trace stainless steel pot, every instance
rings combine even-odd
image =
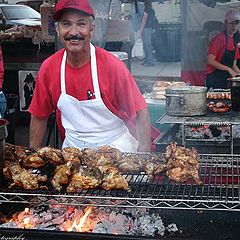
[[[168,115],[177,116],[196,116],[203,115],[207,113],[207,88],[205,87],[191,86],[170,86],[166,88],[166,112]]]
[[[228,82],[231,92],[231,104],[232,104],[231,108],[235,111],[240,111],[240,78],[239,76],[237,77],[230,78],[229,77]]]

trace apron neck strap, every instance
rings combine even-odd
[[[96,57],[95,48],[90,42],[91,65],[91,73],[92,77],[93,85],[95,96],[96,99],[101,99],[100,89],[99,86],[97,68],[97,64]],[[66,62],[67,56],[66,49],[63,54],[61,65],[61,70],[60,74],[61,80],[61,92],[65,94],[66,94],[66,85],[65,81],[66,71]]]
[[[66,53],[66,49],[63,54],[61,65],[61,70],[60,75],[61,73],[60,78],[61,76],[60,80],[61,78],[61,92],[65,94],[66,94],[65,79],[65,74],[66,62],[66,58],[67,54]]]
[[[90,43],[91,59],[91,71],[93,83],[94,91],[96,100],[97,99],[101,99],[99,84],[98,78],[97,65],[96,56],[95,47]]]

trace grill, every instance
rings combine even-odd
[[[218,114],[208,111],[206,115],[202,116],[182,117],[175,116],[173,117],[166,114],[162,115],[155,123],[161,124],[166,123],[171,124],[171,126],[178,125],[182,125],[181,132],[182,136],[181,143],[184,147],[185,145],[191,146],[195,145],[199,152],[204,153],[225,153],[238,154],[239,152],[237,148],[239,145],[239,139],[234,139],[234,129],[239,126],[239,120],[240,112],[230,111],[222,114]],[[209,125],[217,127],[221,127],[225,126],[230,128],[230,136],[228,140],[204,139],[190,139],[186,137],[186,127],[199,127],[205,125]],[[204,146],[205,142],[205,148],[198,148],[199,145]],[[211,144],[211,149],[209,149],[209,144]]]
[[[156,176],[151,180],[145,173],[124,175],[129,181],[132,191],[128,193],[127,191],[117,190],[108,191],[101,189],[82,190],[74,194],[70,194],[63,192],[59,193],[53,190],[49,190],[27,191],[16,189],[14,190],[6,188],[2,188],[0,192],[0,201],[3,202],[40,204],[38,203],[48,203],[49,200],[55,199],[59,204],[76,205],[87,205],[117,207],[142,208],[165,209],[178,209],[236,211],[240,211],[240,195],[239,182],[240,170],[239,166],[240,162],[240,155],[210,155],[204,154],[200,156],[200,177],[204,184],[199,186],[190,181],[184,184],[175,183],[170,181],[166,175]]]

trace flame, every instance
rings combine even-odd
[[[25,213],[29,213],[30,209],[29,211],[29,208],[25,208],[24,211]]]
[[[14,218],[10,219],[9,223],[10,222],[11,222],[15,221],[18,227],[20,228],[31,229],[35,227],[35,225],[32,221],[31,213],[29,208],[25,208],[24,211],[21,212],[17,214]],[[14,219],[15,218],[17,219]]]
[[[27,217],[23,219],[23,222],[24,228],[31,228],[34,226],[31,224],[30,217]]]
[[[75,218],[75,220],[73,222],[72,226],[68,227],[67,231],[72,231],[74,230],[78,232],[82,232],[82,227],[84,226],[84,222],[85,223],[88,216],[90,214],[92,210],[92,206],[88,206],[90,207],[87,207],[87,209],[84,215],[79,219],[79,223],[77,223],[77,218]]]

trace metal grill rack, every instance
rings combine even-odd
[[[131,175],[131,174],[125,176],[128,180],[132,191],[128,192],[120,190],[116,190],[108,191],[101,189],[82,190],[74,194],[68,194],[64,192],[59,192],[51,190],[27,191],[16,189],[15,190],[6,188],[0,190],[0,202],[39,203],[57,202],[57,204],[78,205],[92,205],[97,206],[147,208],[183,209],[202,210],[215,210],[240,211],[240,155],[200,155],[200,177],[204,184],[200,186],[190,181],[184,184],[175,183],[169,180],[166,175],[155,176],[152,180],[144,173]]]
[[[230,128],[230,139],[225,142],[229,142],[230,152],[232,155],[234,152],[234,147],[233,126],[235,125],[239,125],[239,122],[240,112],[231,111],[226,113],[221,114],[217,114],[209,111],[206,115],[202,116],[183,117],[179,116],[170,116],[166,114],[162,115],[156,122],[156,123],[161,124],[165,123],[172,124],[181,124],[182,126],[182,145],[185,146],[187,141],[200,141],[202,140],[198,139],[194,139],[196,140],[186,138],[186,127],[189,126],[194,126],[213,125],[218,127],[223,126],[229,126]],[[204,139],[202,141],[209,142],[221,143],[224,141],[208,140]]]

